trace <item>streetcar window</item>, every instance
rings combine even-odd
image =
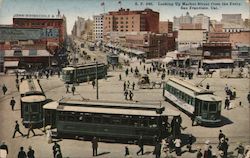
[[[108,124],[110,124],[110,118],[108,117],[103,117],[103,123]]]
[[[101,123],[101,119],[102,121],[101,117],[93,117],[93,123]]]
[[[58,118],[59,120],[60,121],[65,121],[65,116],[61,115],[60,114]]]
[[[157,121],[155,117],[150,117],[149,122],[149,127],[157,127]]]
[[[74,121],[74,117],[72,116],[68,116],[67,119],[69,121]]]
[[[39,110],[38,106],[35,104],[34,104],[29,107],[31,107],[31,111],[34,112],[38,112]]]
[[[86,119],[85,119],[87,123],[91,123],[92,121],[92,117],[88,117],[90,116],[86,117]]]
[[[25,105],[24,107],[24,111],[27,112],[28,112],[28,105]]]
[[[121,124],[124,125],[128,125],[128,121],[129,122],[127,118],[122,118],[121,120]]]
[[[120,124],[121,122],[122,121],[118,118],[113,118],[112,120],[112,124]]]
[[[207,102],[203,102],[203,106],[202,110],[204,111],[208,111],[208,103]]]
[[[210,103],[209,106],[209,111],[212,112],[216,112],[216,103]]]

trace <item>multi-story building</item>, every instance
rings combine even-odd
[[[77,18],[77,22],[76,20],[75,23],[73,27],[72,34],[72,35],[77,37],[80,38],[81,38],[82,35],[85,29],[85,19],[81,17],[78,16]]]
[[[231,32],[229,37],[229,41],[232,45],[234,48],[237,44],[241,44],[250,45],[250,31],[243,31],[239,32],[233,32],[233,33]]]
[[[173,29],[175,30],[179,30],[180,28],[180,24],[186,23],[187,24],[192,24],[192,18],[189,13],[188,11],[186,14],[186,15],[183,16],[183,15],[179,17],[175,17],[174,15],[173,22]]]
[[[243,23],[242,15],[240,14],[222,14],[222,18],[221,21],[223,24],[228,23],[232,23],[242,25]]]
[[[197,14],[199,15],[194,15],[192,21],[193,24],[201,24],[201,29],[205,29],[205,30],[209,31],[210,21],[210,17],[206,16],[203,14]]]
[[[130,34],[126,34],[125,37],[126,42],[125,43],[125,47],[142,51],[146,53],[146,57],[149,58],[161,57],[165,55],[169,51],[171,51],[175,49],[175,39],[173,36],[173,34],[166,34],[168,33],[159,34],[148,32],[138,32],[136,33]]]
[[[104,21],[104,15],[102,14],[98,15],[94,15],[93,18],[94,19],[93,26],[93,39],[96,41],[103,41],[103,31],[104,27],[103,29]]]
[[[188,29],[184,30],[185,29],[178,31],[178,50],[181,51],[185,51],[192,48],[197,48],[202,46],[203,42],[207,41],[206,40],[206,30],[204,29]]]
[[[209,32],[208,34],[208,38],[207,42],[209,43],[214,42],[229,42],[229,38],[230,34],[225,32]]]
[[[160,21],[159,24],[159,33],[172,33],[173,31],[173,22],[167,21]]]
[[[60,44],[64,43],[66,39],[67,34],[66,29],[66,18],[63,14],[62,16],[60,13],[56,15],[43,15],[23,14],[18,14],[14,15],[13,20],[13,27],[16,28],[41,28],[46,29],[46,33],[48,37],[51,34],[56,34],[57,31],[59,35],[59,40]],[[48,45],[59,45],[55,39],[53,39],[47,38]]]
[[[201,23],[194,23],[196,24],[190,23],[192,24],[188,23],[182,23],[181,25],[180,23],[179,29],[182,30],[192,30],[190,29],[194,30],[198,29],[202,29],[202,27]]]
[[[131,11],[128,9],[121,9],[117,11],[108,12],[110,13],[104,15],[104,31],[104,35],[108,40],[110,32],[134,32],[147,31],[155,33],[159,33],[159,13],[154,11],[150,9],[141,10],[137,11]]]

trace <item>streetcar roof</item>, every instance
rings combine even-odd
[[[66,67],[62,69],[64,70],[62,71],[70,71],[76,69],[72,67]]]
[[[73,105],[90,106],[103,106],[116,107],[129,108],[133,108],[156,109],[160,107],[158,105],[148,104],[140,104],[133,102],[128,102],[130,103],[125,102],[109,101],[103,100],[99,101],[95,100],[87,100],[81,101],[83,100],[78,100],[70,98],[64,98],[59,101],[59,104],[68,105]]]
[[[50,102],[44,105],[43,104],[43,109],[52,110],[56,110],[58,106],[59,105],[57,101],[52,101],[54,102]]]
[[[123,109],[111,108],[107,108],[92,106],[77,106],[69,105],[65,104],[59,105],[59,102],[52,102],[45,104],[43,107],[43,109],[51,110],[64,111],[80,112],[97,113],[116,114],[136,115],[151,116],[160,116],[160,114],[157,114],[155,110],[151,110],[133,109]],[[164,111],[163,111],[162,115],[173,116],[180,116],[180,112],[175,110],[167,109]]]
[[[223,100],[219,97],[215,95],[211,94],[204,94],[196,96],[197,99],[204,101],[221,101]]]
[[[182,91],[186,91],[190,93],[187,94],[192,94],[192,96],[194,96],[196,92],[197,93],[208,93],[212,94],[213,92],[200,87],[198,87],[192,83],[189,82],[182,79],[176,78],[170,78],[167,82],[167,84],[171,84],[178,89]]]
[[[20,94],[25,94],[29,93],[33,94],[31,93],[43,94],[43,92],[37,80],[35,79],[26,79],[28,80],[23,80],[20,84],[20,91],[19,89]]]
[[[161,115],[156,113],[156,111],[147,110],[129,109],[116,109],[108,108],[94,107],[90,107],[72,106],[64,105],[60,105],[57,107],[57,111],[67,111],[78,112],[95,113],[113,114],[124,115],[131,115],[148,116],[161,116]],[[174,116],[178,116],[181,114],[178,112],[172,111],[172,110],[168,112],[166,111],[167,110],[163,111],[162,115]]]
[[[28,103],[35,102],[41,102],[46,100],[46,97],[42,95],[34,95],[30,96],[26,96],[21,98],[21,101],[24,102],[30,102]]]

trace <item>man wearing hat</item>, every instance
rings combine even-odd
[[[239,146],[234,150],[237,150],[237,158],[243,158],[244,156],[244,146],[243,148],[242,143],[239,143]]]

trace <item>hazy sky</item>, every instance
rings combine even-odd
[[[57,14],[57,10],[59,9],[61,13],[65,15],[67,19],[67,30],[69,34],[75,21],[78,15],[85,18],[91,18],[95,14],[99,14],[104,12],[104,7],[100,5],[103,1],[105,4],[105,12],[118,10],[120,7],[118,3],[119,0],[0,0],[0,24],[12,24],[12,18],[14,14]],[[188,11],[192,16],[196,14],[201,13],[211,17],[211,19],[221,20],[221,14],[227,14],[240,13],[244,19],[249,18],[250,10],[249,0],[121,0],[121,7],[125,8],[130,8],[130,10],[141,10],[146,8],[150,8],[156,11],[160,12],[160,20],[168,20],[173,21],[173,16],[179,16],[184,15]],[[177,5],[176,2],[180,2],[182,4],[183,2],[190,3],[195,3],[193,7],[199,3],[209,3],[208,9],[199,9],[197,10],[191,9],[186,10]],[[220,3],[216,10],[211,9],[211,6],[216,6],[210,3]],[[225,6],[222,6],[222,3],[229,3]],[[165,3],[165,5],[159,5],[159,3]],[[146,3],[150,4],[152,5],[146,5]],[[138,5],[134,4],[137,2]],[[141,6],[141,2],[143,3]]]

